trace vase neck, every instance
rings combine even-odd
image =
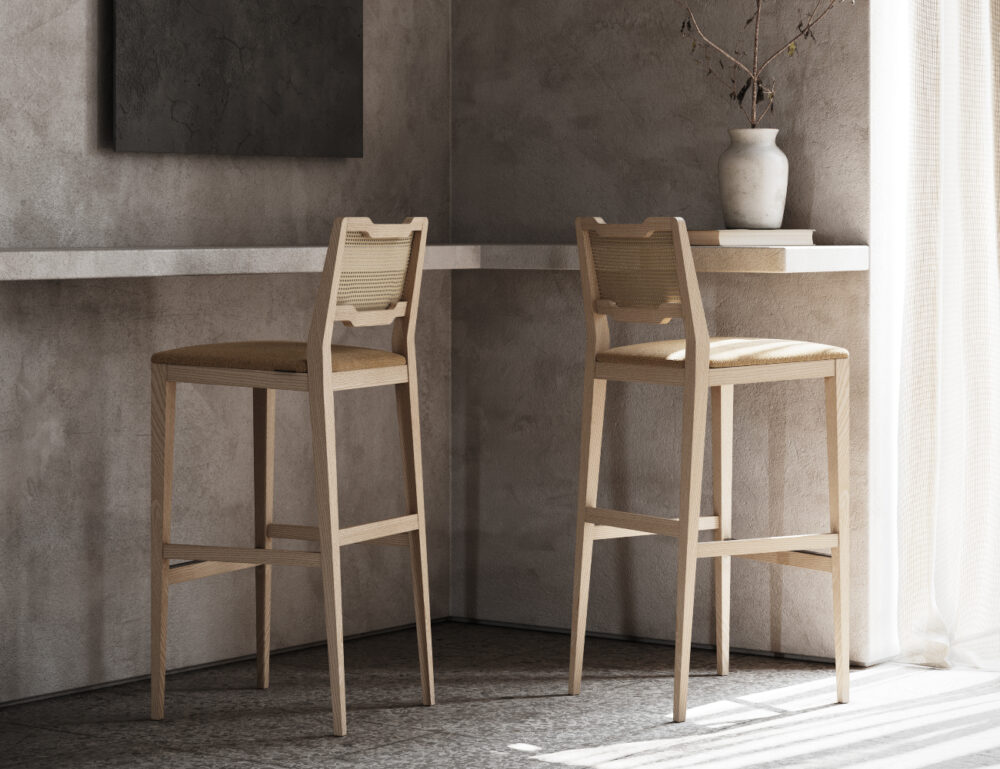
[[[736,129],[729,129],[730,138],[733,143],[747,144],[775,144],[779,129],[769,128],[740,128]]]

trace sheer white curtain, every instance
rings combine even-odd
[[[883,498],[894,503],[898,559],[898,643],[904,659],[935,665],[971,665],[1000,669],[1000,275],[998,271],[996,85],[1000,64],[996,28],[1000,23],[1000,1],[992,0],[873,0],[873,261],[885,247],[886,263],[872,281],[873,340],[879,336],[887,382],[881,406],[895,406],[895,452],[889,467],[871,466],[895,486]],[[878,155],[879,139],[895,133],[892,166]],[[877,103],[880,92],[893,102],[891,111]]]

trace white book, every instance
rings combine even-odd
[[[777,229],[767,230],[745,229],[722,229],[720,230],[688,230],[691,246],[763,247],[770,246],[794,246],[813,245],[813,229]]]

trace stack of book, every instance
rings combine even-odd
[[[789,246],[798,246],[813,245],[813,229],[782,229],[764,230],[742,229],[722,229],[720,230],[688,230],[689,239],[692,246],[756,247]]]

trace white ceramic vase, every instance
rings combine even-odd
[[[778,129],[747,128],[729,130],[731,144],[720,157],[718,165],[721,197],[726,228],[765,229],[777,229],[781,227],[785,207],[788,178],[788,159],[776,143]]]

